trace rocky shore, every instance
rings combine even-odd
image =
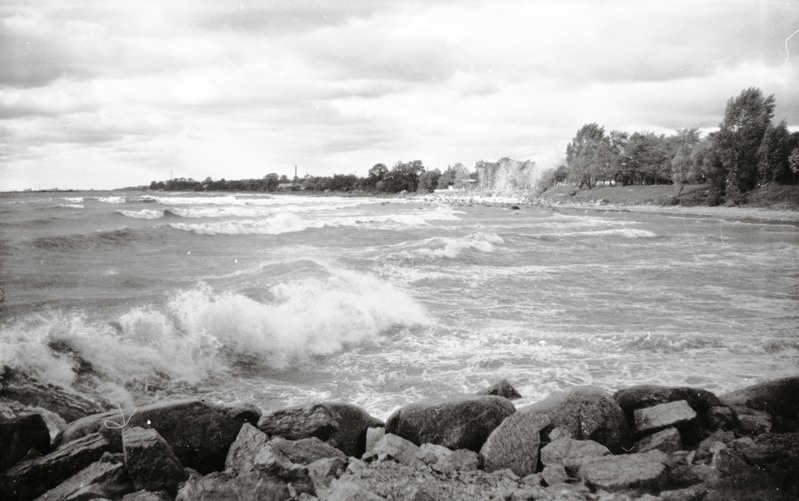
[[[263,413],[254,405],[221,405],[199,399],[161,402],[125,412],[94,398],[45,384],[6,368],[0,376],[0,498],[8,500],[80,500],[103,499],[131,501],[184,500],[447,500],[613,500],[682,501],[787,500],[799,498],[799,377],[769,381],[723,395],[692,387],[634,386],[611,394],[593,387],[576,388],[519,409],[510,401],[520,396],[505,380],[479,394],[416,402],[396,410],[384,423],[357,406],[338,402],[320,402]]]

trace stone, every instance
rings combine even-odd
[[[609,455],[610,451],[604,446],[596,442],[589,440],[576,440],[568,438],[553,441],[541,448],[540,455],[541,463],[546,466],[551,465],[561,465],[567,467],[571,466],[575,460],[586,458],[594,458]]]
[[[562,464],[549,464],[542,469],[541,476],[542,480],[546,483],[547,486],[554,486],[554,485],[567,482],[569,478],[568,474],[565,468]]]
[[[159,402],[158,403],[138,408],[131,414],[124,416],[128,427],[153,428],[164,438],[183,465],[194,469],[204,474],[223,469],[230,445],[234,442],[243,423],[241,414],[229,413],[230,409],[225,406],[212,404],[196,399]],[[85,417],[72,423],[55,442],[62,444],[92,433],[102,432],[115,446],[117,450],[121,450],[121,429],[117,426],[122,418],[119,411]]]
[[[697,414],[696,430],[681,430],[684,440],[688,440],[692,445],[701,439],[701,429],[716,430],[715,425],[710,421],[709,414],[713,407],[725,406],[714,393],[703,389],[690,387],[670,387],[654,385],[640,385],[620,390],[614,394],[614,398],[619,404],[630,422],[634,422],[634,411],[639,409],[680,400],[685,400],[688,404]]]
[[[309,474],[313,482],[315,489],[318,494],[321,490],[329,488],[332,481],[340,476],[346,469],[348,465],[347,460],[340,457],[329,457],[316,460],[307,466]]]
[[[323,442],[318,438],[314,437],[301,439],[295,441],[286,439],[279,437],[275,437],[268,443],[272,448],[277,450],[292,463],[306,465],[323,458],[339,458],[346,461],[347,456],[340,450]]]
[[[435,471],[442,473],[450,473],[461,470],[477,470],[479,462],[477,453],[466,449],[461,449],[453,451],[442,446],[431,444],[423,444],[420,448],[419,452],[417,456],[421,461],[427,464]]]
[[[66,428],[67,423],[62,417],[55,413],[41,407],[28,406],[16,401],[0,397],[0,419],[4,419],[9,420],[18,417],[31,414],[39,414],[45,422],[50,436],[51,443],[61,431]]]
[[[330,494],[326,497],[327,501],[383,501],[383,498],[367,490],[363,487],[352,481],[339,479],[332,483]]]
[[[36,501],[62,501],[86,496],[90,492],[96,497],[117,498],[135,490],[124,464],[120,462],[112,462],[100,460],[91,464],[55,487],[40,496]]]
[[[634,424],[636,431],[641,433],[649,431],[658,430],[672,426],[677,426],[688,423],[696,418],[697,414],[688,404],[685,400],[680,400],[634,410]]]
[[[122,497],[121,501],[172,501],[172,497],[166,493],[161,491],[157,492],[143,491],[139,491],[132,493],[128,494]]]
[[[0,419],[0,471],[5,470],[17,463],[27,454],[30,449],[35,449],[41,453],[48,453],[50,446],[50,434],[42,416],[38,414],[28,414],[8,420]]]
[[[373,449],[376,443],[386,435],[385,428],[381,427],[375,427],[373,428],[367,428],[366,436],[365,453]]]
[[[752,468],[746,461],[741,454],[725,446],[716,449],[713,454],[710,465],[718,471],[722,477],[727,477],[749,472]]]
[[[519,410],[520,413],[533,413],[548,414],[551,418],[552,427],[565,427],[572,435],[573,439],[584,440],[592,440],[605,446],[614,454],[621,453],[624,448],[629,449],[631,442],[631,434],[628,422],[622,410],[613,398],[600,389],[592,387],[583,387],[564,392],[556,393],[541,401]]]
[[[392,459],[402,464],[411,466],[419,464],[418,456],[420,449],[413,443],[401,437],[391,434],[386,434],[375,446],[373,449],[365,454],[363,459],[367,461],[374,459],[381,461]]]
[[[679,431],[675,427],[670,427],[644,437],[635,444],[635,452],[646,452],[652,450],[659,450],[667,453],[681,450],[683,446]]]
[[[668,456],[660,451],[652,451],[645,453],[629,454],[614,456],[606,456],[596,459],[581,466],[578,473],[579,477],[592,489],[601,489],[613,492],[636,489],[641,490],[655,490],[665,481],[667,470]]]
[[[733,430],[738,426],[738,420],[736,412],[731,407],[723,406],[712,406],[707,414],[707,420],[711,429],[724,430],[726,431]]]
[[[669,469],[667,485],[667,489],[677,489],[714,481],[721,478],[721,473],[715,468],[709,465],[700,464],[696,465],[678,465],[674,466]]]
[[[548,414],[532,413],[515,413],[506,419],[491,433],[480,451],[480,457],[484,470],[491,472],[509,468],[518,476],[523,477],[536,472],[538,461],[542,430],[551,425],[551,420]]]
[[[220,472],[215,472],[199,478],[190,478],[177,494],[176,501],[246,501],[279,500],[289,499],[291,495],[288,486],[285,482],[274,475],[266,472],[255,470],[237,474],[232,471],[227,470]]]
[[[235,441],[231,445],[226,456],[225,469],[232,469],[239,472],[246,472],[253,470],[253,460],[256,455],[269,441],[269,436],[262,432],[250,424],[245,422],[240,429]]]
[[[743,406],[753,409],[767,412],[773,416],[778,416],[786,420],[797,421],[797,409],[799,409],[799,377],[788,377],[755,384],[723,395],[719,398],[725,405],[733,407],[738,406]]]
[[[737,407],[741,410],[737,413],[739,429],[747,434],[756,435],[763,433],[769,433],[774,429],[772,417],[768,412],[752,409],[745,407]]]
[[[296,440],[304,438],[316,437],[338,448],[348,456],[359,457],[366,451],[366,432],[368,428],[383,426],[383,422],[373,417],[359,407],[351,404],[335,402],[324,402],[305,406],[298,406],[279,410],[263,416],[258,423],[258,428],[269,435],[276,435],[291,440]]]
[[[521,396],[518,391],[504,378],[487,388],[478,392],[477,395],[491,395],[500,396],[512,400],[520,399]]]
[[[707,486],[701,484],[681,489],[665,490],[661,491],[659,495],[661,501],[702,501],[708,492]]]
[[[8,501],[20,499],[33,499],[51,489],[89,465],[102,457],[104,453],[112,449],[111,444],[99,434],[91,434],[70,443],[46,455],[19,463],[0,475],[0,490]]]
[[[429,443],[441,445],[450,449],[468,449],[477,452],[485,442],[490,433],[506,418],[515,412],[515,406],[506,398],[494,396],[468,396],[446,399],[430,399],[406,405],[393,413],[386,422],[386,433],[398,435],[418,445]]]
[[[147,429],[136,427],[132,427],[122,430],[123,449],[125,465],[136,489],[153,491],[162,490],[172,493],[176,493],[178,484],[186,479],[186,474],[181,463],[166,442],[155,429]]]
[[[749,462],[756,465],[760,465],[768,463],[775,463],[788,461],[799,462],[799,433],[788,433],[782,434],[769,433],[751,437],[740,438],[730,442],[729,447],[733,450],[741,454]],[[795,471],[799,472],[799,468]]]
[[[44,408],[58,415],[67,422],[73,421],[86,416],[106,411],[112,407],[109,403],[97,398],[75,392],[62,387],[42,382],[18,370],[3,366],[0,372],[0,397],[18,402],[28,406]]]

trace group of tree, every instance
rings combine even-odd
[[[546,173],[541,182],[545,187],[562,183],[591,188],[599,184],[706,184],[710,186],[708,202],[715,204],[725,200],[735,202],[744,194],[759,186],[771,183],[789,184],[799,182],[799,132],[789,132],[785,119],[777,124],[772,123],[775,104],[774,95],[765,97],[759,88],[748,88],[727,102],[723,120],[717,130],[702,138],[697,128],[678,129],[676,135],[668,136],[645,132],[628,133],[615,130],[608,132],[596,123],[584,124],[567,146],[565,164]]]

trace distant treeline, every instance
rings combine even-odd
[[[259,179],[229,180],[214,180],[209,177],[202,181],[183,178],[152,182],[149,189],[177,191],[247,191],[272,192],[280,190],[295,191],[361,191],[375,193],[425,192],[446,188],[506,191],[535,189],[540,193],[553,186],[567,184],[590,189],[597,185],[710,184],[707,203],[735,202],[754,188],[771,183],[790,184],[799,182],[799,132],[789,133],[785,119],[777,124],[772,123],[775,104],[774,95],[765,97],[759,88],[749,88],[729,100],[719,130],[701,138],[697,128],[678,129],[674,136],[658,135],[647,131],[630,133],[613,130],[608,133],[596,123],[583,125],[568,145],[564,164],[541,173],[534,162],[503,158],[495,162],[478,161],[472,170],[459,163],[440,169],[427,169],[420,160],[396,163],[391,169],[382,163],[374,165],[365,177],[348,174],[313,176],[291,179],[271,173]]]
[[[613,130],[606,134],[604,128],[595,123],[584,125],[567,146],[565,163],[556,169],[547,172],[539,183],[541,191],[561,183],[590,188],[600,184],[707,184],[711,186],[707,203],[736,202],[746,193],[767,183],[792,184],[799,180],[799,132],[788,132],[785,119],[776,125],[772,123],[775,104],[774,95],[765,97],[759,88],[749,88],[727,102],[724,118],[718,130],[701,139],[697,129],[679,129],[676,135],[668,137],[648,132],[629,133]]]

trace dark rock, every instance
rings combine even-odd
[[[216,472],[199,478],[190,478],[179,491],[175,501],[245,501],[282,500],[290,498],[290,492],[287,484],[273,474],[256,470],[238,474],[231,471]]]
[[[161,491],[157,492],[141,491],[136,491],[138,492],[131,493],[124,496],[120,501],[172,501],[172,497],[166,493]]]
[[[661,501],[702,501],[708,491],[707,486],[701,484],[681,489],[667,490],[661,491],[659,495]]]
[[[521,398],[521,396],[513,386],[506,379],[502,379],[490,387],[478,392],[477,395],[489,395],[500,396],[512,400]]]
[[[48,429],[51,441],[67,426],[67,422],[62,417],[55,413],[41,407],[28,406],[16,401],[0,397],[0,419],[4,419],[8,420],[31,414],[39,414],[43,419]]]
[[[269,436],[248,423],[244,423],[239,432],[236,439],[230,447],[225,462],[225,469],[230,469],[240,472],[244,472],[251,471],[254,466],[254,459],[258,452],[266,446],[269,441]]]
[[[7,500],[32,499],[54,487],[102,457],[104,453],[111,450],[111,444],[98,434],[92,434],[70,443],[44,456],[19,463],[0,475],[0,491]]]
[[[628,448],[631,443],[631,434],[628,422],[622,410],[613,398],[600,389],[592,387],[583,387],[560,393],[553,394],[544,400],[531,405],[519,410],[520,413],[533,413],[548,414],[551,418],[552,426],[565,428],[571,433],[573,438],[580,440],[592,440],[606,446],[614,454],[622,452],[623,448]]]
[[[407,405],[394,412],[387,420],[386,432],[405,438],[418,445],[429,443],[441,445],[450,449],[466,449],[479,451],[489,435],[503,420],[515,412],[515,406],[506,398],[494,396],[474,396],[448,399],[431,399]]]
[[[48,452],[50,445],[50,436],[46,425],[41,415],[37,414],[30,414],[9,420],[0,420],[0,471],[7,469],[17,463],[27,454],[30,449],[35,449],[42,453]]]
[[[576,440],[567,438],[553,441],[541,448],[540,455],[541,462],[544,466],[553,465],[561,465],[568,468],[578,459],[593,458],[609,455],[610,451],[604,446],[596,442],[589,440]]]
[[[91,464],[76,474],[40,496],[36,501],[63,501],[75,499],[94,497],[117,498],[123,495],[134,491],[134,487],[128,475],[125,465],[120,462],[97,461]]]
[[[154,428],[166,441],[183,465],[197,470],[203,474],[223,469],[225,460],[229,447],[234,441],[244,421],[229,415],[230,408],[193,399],[159,403],[139,408],[125,417],[128,427]],[[117,411],[85,417],[70,424],[56,442],[65,443],[88,434],[101,432],[113,443],[117,450],[121,450],[121,430],[118,425],[122,418]]]
[[[774,429],[772,415],[765,411],[761,411],[742,406],[736,406],[738,421],[738,426],[741,431],[746,434],[757,435],[763,433],[770,433]]]
[[[714,406],[707,412],[707,421],[711,429],[724,430],[726,431],[733,430],[738,427],[738,421],[736,412],[731,407],[721,406]]]
[[[733,450],[726,447],[722,447],[715,450],[712,458],[711,465],[714,468],[724,477],[733,476],[749,472],[754,468],[744,459],[743,455]]]
[[[722,477],[720,473],[715,467],[707,465],[676,465],[669,469],[668,477],[667,488],[674,490],[689,487],[695,485],[715,481]]]
[[[39,381],[35,378],[9,367],[4,366],[0,372],[0,397],[16,401],[28,406],[41,407],[61,416],[65,421],[70,422],[85,416],[103,412],[111,408],[110,403],[57,386]]]
[[[727,406],[744,406],[753,409],[767,412],[773,416],[795,423],[797,419],[797,409],[799,409],[799,377],[789,377],[757,384],[722,395],[721,399]],[[777,431],[781,431],[778,427]]]
[[[372,450],[366,452],[363,458],[367,461],[375,459],[378,461],[384,461],[388,459],[392,459],[402,464],[412,466],[416,465],[420,462],[418,458],[420,450],[418,446],[408,440],[393,434],[387,434],[381,439],[380,439]]]
[[[615,392],[614,398],[623,410],[628,419],[633,423],[635,410],[680,400],[685,400],[688,404],[697,414],[700,425],[705,428],[713,428],[708,419],[708,415],[713,407],[723,406],[722,401],[713,393],[703,389],[688,387],[669,387],[654,385],[640,385]]]
[[[296,440],[304,438],[316,437],[333,445],[349,456],[359,457],[365,452],[366,438],[366,430],[371,427],[383,427],[383,422],[369,415],[366,411],[355,405],[335,402],[323,402],[306,406],[298,406],[279,410],[263,416],[258,423],[258,428],[270,435],[276,435],[291,440]]]
[[[165,441],[155,429],[145,429],[137,427],[133,427],[122,430],[122,438],[125,464],[136,489],[154,491],[163,490],[173,494],[177,492],[178,483],[186,479],[186,474],[181,463]]]
[[[374,448],[374,447],[379,440],[383,438],[386,434],[385,428],[381,427],[377,428],[367,428],[366,438],[365,451],[367,452]]]
[[[652,450],[659,450],[667,453],[677,451],[683,448],[680,434],[677,429],[673,427],[669,427],[647,436],[636,442],[635,449],[636,452],[646,452]]]
[[[612,456],[605,456],[594,460],[581,466],[579,470],[579,476],[590,488],[611,491],[622,491],[636,489],[645,490],[656,489],[666,480],[668,456],[660,451],[652,451],[647,453]]]
[[[691,408],[685,400],[679,400],[648,407],[634,410],[634,418],[635,428],[637,432],[650,432],[663,429],[672,426],[679,426],[687,423],[695,419],[697,415],[695,411]]]
[[[771,501],[796,500],[788,493],[780,490],[779,485],[765,472],[753,468],[745,472],[725,477],[707,483],[708,493],[703,501]]]
[[[518,476],[523,477],[536,472],[537,468],[542,431],[551,425],[551,420],[548,414],[517,412],[508,417],[491,433],[480,451],[480,457],[484,470],[491,472],[509,468]]]
[[[294,441],[285,439],[280,437],[275,437],[269,442],[269,446],[277,450],[292,463],[306,465],[323,458],[338,458],[346,460],[347,456],[340,450],[323,442],[317,437],[306,438]]]

